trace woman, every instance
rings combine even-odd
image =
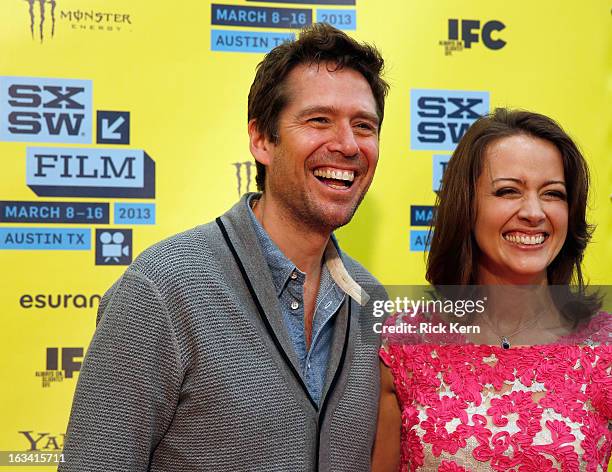
[[[612,391],[610,331],[610,315],[596,312],[597,298],[585,295],[580,262],[591,233],[585,219],[588,187],[588,172],[584,158],[567,134],[551,119],[535,113],[500,109],[476,121],[463,137],[450,160],[443,180],[427,266],[427,279],[434,287],[484,285],[486,309],[474,312],[464,324],[478,325],[481,332],[441,339],[421,334],[383,339],[381,354],[381,395],[377,436],[373,456],[373,472],[422,470],[458,471],[511,470],[520,472],[558,470],[606,470],[611,450]],[[390,318],[389,323],[432,321],[445,318],[439,314],[406,313]],[[567,286],[575,283],[578,295],[572,295]]]

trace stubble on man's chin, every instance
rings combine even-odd
[[[288,188],[283,185],[284,180],[282,174],[267,177],[275,180],[274,184],[276,199],[281,203],[288,215],[293,215],[298,230],[301,228],[306,231],[312,231],[321,234],[330,234],[337,229],[346,225],[351,221],[367,192],[368,188],[363,191],[357,201],[345,215],[341,217],[334,217],[326,214],[325,208],[320,208],[321,203],[311,197],[310,193],[305,189],[296,190]]]
[[[327,233],[331,234],[334,231],[350,223],[363,199],[365,195],[365,192],[352,208],[342,217],[335,217],[326,215],[325,209],[317,209],[315,204],[308,202],[304,202],[311,208],[307,209],[303,208],[296,213],[300,214],[300,220],[305,226],[311,230],[322,234]]]

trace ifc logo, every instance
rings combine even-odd
[[[96,265],[129,265],[132,260],[132,229],[122,229],[106,230],[96,229]]]
[[[485,23],[481,26],[480,20],[470,20],[448,19],[448,40],[461,40],[465,48],[469,49],[473,43],[479,42],[479,37],[478,32],[480,32],[483,44],[489,49],[494,50],[498,50],[502,48],[506,45],[506,41],[498,37],[494,38],[492,33],[501,31],[505,28],[505,24],[497,20],[492,20]]]

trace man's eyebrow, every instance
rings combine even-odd
[[[319,113],[326,114],[334,114],[338,111],[335,107],[325,106],[312,106],[301,110],[296,116],[299,118],[303,118],[306,116]]]
[[[368,120],[372,122],[377,125],[378,125],[380,121],[378,116],[375,114],[363,111],[363,112],[358,113],[357,116]]]
[[[499,181],[510,181],[515,182],[520,184],[524,184],[525,182],[521,179],[509,177],[501,177],[492,180],[492,183],[495,183]],[[564,181],[556,180],[550,180],[545,182],[542,186],[546,186],[554,184],[560,184],[566,187],[566,183]]]
[[[328,106],[312,106],[306,108],[302,110],[296,115],[299,120],[309,115],[320,113],[325,114],[336,114],[340,112],[336,107]],[[378,115],[364,111],[359,111],[356,116],[362,118],[366,119],[373,122],[378,125],[379,121]]]

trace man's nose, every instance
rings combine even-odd
[[[359,151],[359,146],[356,139],[353,128],[349,123],[342,123],[335,127],[334,132],[335,133],[328,147],[330,151],[342,153],[346,157],[352,157],[357,155]]]
[[[543,209],[541,200],[538,195],[526,195],[522,200],[518,215],[519,219],[527,222],[531,225],[537,225],[546,219],[546,214]]]

